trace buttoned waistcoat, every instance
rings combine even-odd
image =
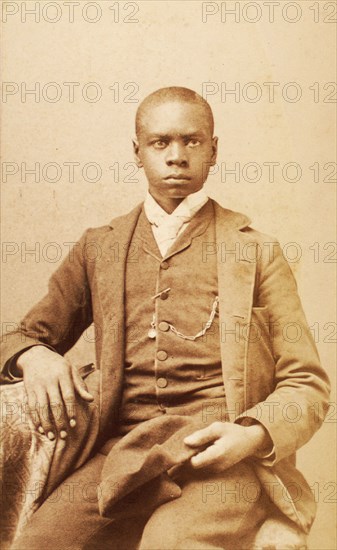
[[[213,200],[216,226],[216,242],[205,242],[202,261],[216,254],[218,270],[219,314],[223,375],[228,411],[231,421],[238,421],[246,416],[256,419],[266,427],[273,441],[275,451],[271,457],[256,463],[256,470],[263,485],[271,492],[284,512],[307,531],[315,514],[315,504],[310,489],[295,465],[294,452],[309,440],[322,423],[328,407],[328,377],[320,365],[316,349],[299,300],[295,280],[276,240],[249,227],[250,220],[246,216],[223,208]],[[95,322],[97,366],[100,370],[100,432],[102,440],[111,436],[121,399],[124,361],[124,290],[126,259],[137,255],[137,250],[129,251],[129,244],[141,210],[140,204],[128,214],[117,218],[106,226],[87,230],[67,258],[51,278],[48,293],[23,319],[21,329],[11,333],[4,339],[2,359],[3,364],[17,352],[31,345],[44,342],[62,354],[67,352],[91,323]],[[9,382],[4,375],[2,382]]]
[[[202,253],[205,242],[215,242],[215,225],[213,204],[209,200],[195,215],[186,231],[181,234],[163,258],[155,241],[151,227],[143,209],[140,215],[131,242],[131,250],[137,248],[137,261],[127,262],[126,271],[125,322],[126,326],[125,365],[123,400],[120,412],[120,433],[125,433],[144,420],[167,414],[190,415],[201,413],[205,421],[226,420],[226,409],[220,352],[220,340],[216,298],[218,294],[217,267],[216,256],[211,254],[206,263],[202,261]],[[156,327],[156,338],[149,337],[149,328],[152,320]],[[209,327],[206,323],[215,307],[215,317]],[[201,336],[191,340],[197,333]],[[169,327],[178,331],[179,336]],[[181,333],[189,336],[184,339]],[[168,292],[159,292],[168,288]]]

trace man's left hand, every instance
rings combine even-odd
[[[205,428],[197,431],[185,438],[184,443],[192,448],[201,447],[210,444],[207,448],[191,458],[191,463],[194,468],[203,468],[211,466],[217,471],[224,470],[262,450],[267,450],[267,447],[271,445],[271,441],[267,431],[261,424],[254,424],[248,427],[228,422],[215,422]]]

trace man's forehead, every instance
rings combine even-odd
[[[170,100],[164,101],[149,103],[142,108],[141,112],[142,118],[146,118],[152,116],[161,116],[161,114],[169,112],[183,115],[185,114],[190,116],[192,112],[193,113],[197,114],[205,112],[205,106],[197,102],[189,102],[182,100]]]

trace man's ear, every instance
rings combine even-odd
[[[212,147],[213,153],[211,159],[210,165],[213,166],[216,164],[217,155],[218,147],[218,136],[217,138],[216,136],[212,138]]]
[[[132,140],[133,144],[134,156],[136,164],[137,164],[138,168],[142,168],[143,165],[140,159],[139,154],[139,143],[136,137]]]

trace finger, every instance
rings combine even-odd
[[[55,431],[51,414],[49,407],[49,402],[47,393],[44,388],[38,388],[36,392],[37,397],[37,401],[39,405],[39,418],[40,420],[38,429],[39,433],[44,433],[51,440],[55,440]]]
[[[27,397],[27,403],[29,415],[35,428],[35,429],[39,430],[40,425],[41,427],[40,412],[40,404],[37,397],[36,391],[25,386]]]
[[[75,389],[80,396],[81,397],[85,400],[89,402],[93,401],[94,397],[89,392],[85,383],[79,374],[76,368],[74,366],[72,369],[72,375]]]
[[[188,436],[184,439],[184,443],[189,446],[195,447],[209,443],[214,441],[223,435],[224,431],[224,423],[219,422],[215,422],[203,429],[197,431]]]
[[[53,418],[53,422],[58,433],[63,440],[67,437],[67,414],[65,406],[61,394],[58,384],[55,384],[48,389],[49,405]]]
[[[62,397],[66,411],[69,424],[72,427],[74,427],[74,421],[76,414],[76,400],[73,381],[70,375],[62,378],[59,383]],[[76,420],[75,423],[76,426]]]
[[[209,466],[214,464],[220,461],[223,457],[223,450],[218,446],[212,445],[205,450],[191,458],[191,463],[194,468],[201,468]]]

